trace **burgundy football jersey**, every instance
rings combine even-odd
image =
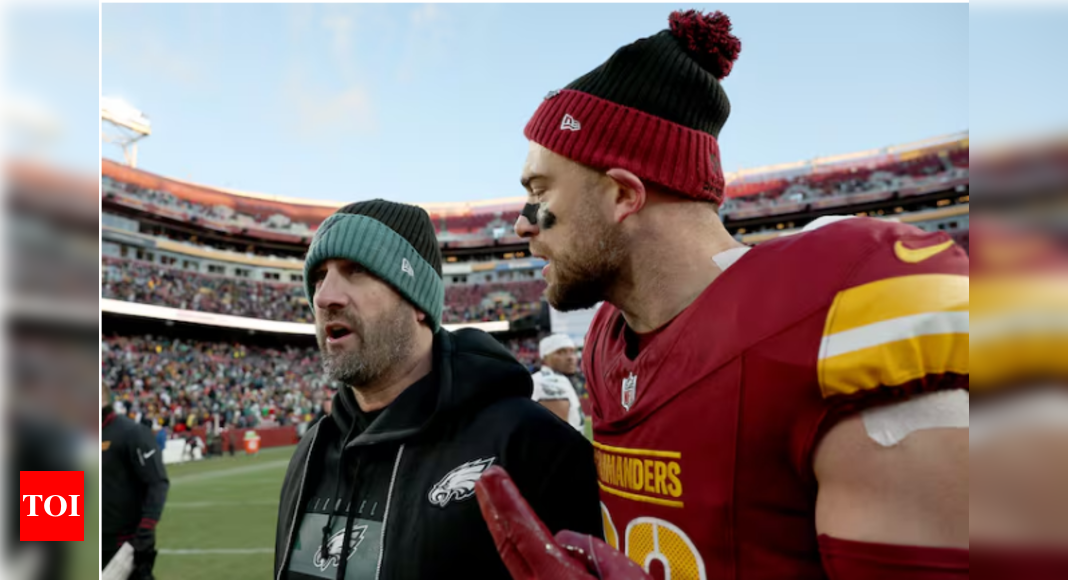
[[[593,427],[606,539],[656,576],[675,579],[824,579],[815,526],[817,484],[812,467],[813,451],[822,434],[845,414],[919,392],[968,387],[968,258],[944,233],[928,233],[904,224],[852,217],[753,247],[726,270],[681,314],[646,340],[633,360],[627,358],[625,320],[616,308],[606,303],[597,313],[586,340],[583,362],[592,404]]]

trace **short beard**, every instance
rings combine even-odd
[[[556,253],[551,262],[552,280],[545,292],[546,299],[552,307],[560,311],[571,311],[590,308],[607,299],[609,290],[618,281],[625,263],[625,240],[617,225],[600,220],[593,207],[593,192],[588,191],[589,201],[583,203],[577,210],[572,227],[575,237],[569,251]]]
[[[358,389],[376,383],[410,357],[414,346],[415,330],[412,325],[410,310],[403,305],[368,324],[367,321],[343,315],[338,316],[317,325],[317,336],[325,372],[331,379]],[[349,325],[359,341],[352,350],[331,353],[326,349],[325,324],[339,318]]]

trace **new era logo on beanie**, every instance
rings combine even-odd
[[[707,15],[690,10],[670,14],[669,29],[620,48],[602,65],[545,98],[523,131],[527,138],[558,154],[585,165],[599,169],[624,168],[641,178],[691,198],[721,202],[724,190],[724,176],[719,161],[718,135],[730,113],[729,101],[720,83],[730,72],[741,50],[741,42],[731,34],[731,20],[720,12]],[[582,115],[581,125],[573,116],[574,111]],[[580,131],[583,123],[589,130]]]
[[[442,276],[441,253],[430,217],[425,210],[416,206],[377,199],[350,204],[340,209],[322,223],[314,236],[304,264],[304,277],[307,300],[313,305],[315,289],[311,275],[320,264],[328,259],[341,258],[356,262],[390,285],[417,308],[427,314],[431,327],[435,332],[439,329],[444,305],[444,284]]]

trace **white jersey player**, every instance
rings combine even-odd
[[[553,334],[541,340],[538,352],[544,366],[533,374],[534,389],[532,398],[546,407],[581,432],[583,428],[583,416],[579,399],[568,376],[576,373],[578,361],[575,344],[566,334]]]

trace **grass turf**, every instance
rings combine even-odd
[[[273,553],[278,501],[284,474],[295,447],[263,449],[257,456],[238,455],[167,466],[171,485],[163,515],[157,530],[157,548],[159,552],[154,570],[157,580],[186,580],[193,578],[259,579],[272,577]]]

